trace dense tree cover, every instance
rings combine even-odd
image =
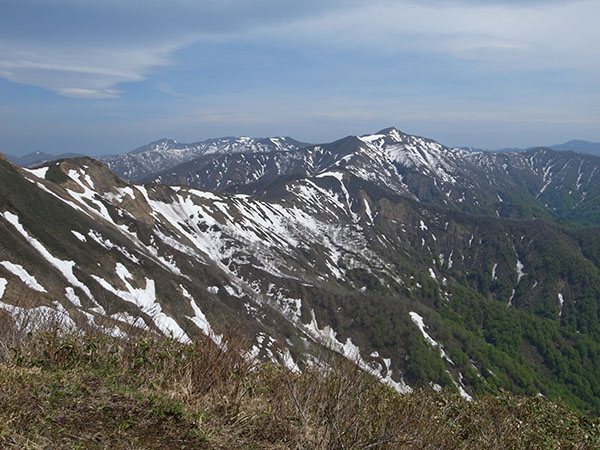
[[[342,342],[350,335],[366,355],[373,349],[390,358],[411,385],[422,386],[435,382],[453,391],[459,380],[475,394],[504,390],[527,395],[542,394],[553,399],[562,399],[574,407],[600,414],[600,325],[599,310],[600,288],[600,241],[597,229],[566,228],[543,221],[493,221],[483,216],[473,216],[468,223],[446,224],[447,228],[455,227],[454,234],[428,243],[425,251],[415,254],[412,263],[398,263],[405,288],[399,292],[392,292],[372,273],[355,269],[352,276],[358,286],[366,286],[366,291],[340,297],[339,293],[316,296],[311,302],[321,320],[336,329]],[[409,317],[410,310],[422,315],[429,334],[442,346],[452,363],[442,358],[440,348],[429,345]],[[439,278],[431,277],[427,267],[435,267]],[[453,266],[448,268],[448,256],[453,250]],[[362,336],[360,343],[354,336]]]

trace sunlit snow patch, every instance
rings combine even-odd
[[[559,316],[562,316],[563,305],[564,303],[564,298],[562,293],[558,293],[558,298],[560,306]]]
[[[47,171],[49,170],[49,167],[40,167],[42,168],[34,169],[23,169],[26,171],[34,175],[39,178],[45,179]]]
[[[360,368],[373,375],[400,393],[408,393],[412,392],[412,388],[406,384],[402,378],[399,382],[392,379],[391,361],[386,362],[387,373],[384,376],[381,371],[375,370],[361,357],[360,350],[348,337],[345,343],[341,343],[337,338],[337,333],[328,325],[321,329],[318,326],[316,318],[313,310],[311,310],[311,322],[308,324],[301,324],[311,337],[328,348],[344,356],[351,361],[357,364]]]
[[[517,282],[518,284],[524,275],[525,277],[526,273],[524,272],[523,271],[524,266],[522,263],[518,258],[517,260],[516,267],[518,279]]]
[[[67,312],[59,303],[55,303],[56,309],[45,306],[40,306],[32,308],[24,308],[4,303],[0,301],[0,308],[6,310],[16,322],[19,328],[27,332],[33,331],[36,326],[40,326],[45,324],[58,325],[67,329],[75,329],[76,325]],[[2,298],[3,291],[2,284],[2,280],[0,277],[0,298]]]
[[[65,290],[65,297],[72,303],[76,306],[80,308],[82,307],[81,301],[80,299],[75,293],[74,289],[71,287],[66,287]]]
[[[20,278],[22,282],[30,288],[39,292],[47,292],[45,288],[38,283],[35,277],[31,275],[21,266],[17,264],[14,264],[8,261],[1,261],[0,263],[3,267],[12,273]]]
[[[425,325],[422,316],[415,312],[410,312],[409,314],[414,324],[418,327],[427,343],[434,348],[439,347],[442,357],[452,364],[454,364],[453,362],[447,355],[443,349],[444,348],[428,334],[425,329]]]
[[[87,286],[86,286],[77,279],[73,273],[73,269],[75,265],[75,261],[67,261],[61,260],[55,257],[38,241],[30,236],[20,223],[18,216],[8,211],[7,211],[2,214],[8,222],[9,221],[30,244],[40,254],[52,265],[57,268],[68,281],[74,286],[80,288],[91,300],[95,300]]]
[[[429,268],[429,274],[432,279],[436,280],[437,278],[435,273],[433,269],[431,268]]]
[[[187,298],[190,302],[190,304],[194,312],[194,317],[188,317],[197,327],[203,331],[203,333],[211,339],[218,345],[222,344],[223,336],[215,333],[203,312],[199,308],[191,294],[186,290],[184,286],[180,285],[182,292],[183,296]]]
[[[71,232],[76,238],[82,242],[87,242],[87,240],[85,236],[78,232],[73,230],[71,230]]]
[[[156,298],[155,284],[153,280],[145,278],[146,283],[146,287],[142,289],[133,288],[127,280],[133,277],[122,264],[117,263],[115,270],[117,274],[126,286],[127,291],[116,289],[105,280],[97,276],[91,275],[103,288],[124,300],[134,304],[139,307],[142,312],[148,314],[152,319],[157,328],[166,335],[170,336],[183,342],[190,342],[188,336],[174,319],[168,316],[162,311],[162,307]]]

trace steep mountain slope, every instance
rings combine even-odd
[[[595,179],[600,163],[599,158],[568,152],[559,152],[542,148],[521,152],[498,153],[472,152],[455,148],[449,148],[429,139],[403,134],[393,127],[371,135],[345,138],[330,144],[311,146],[292,151],[255,154],[223,154],[203,156],[147,179],[166,184],[183,184],[205,189],[244,193],[269,197],[271,193],[270,185],[282,176],[295,177],[316,176],[331,170],[340,170],[375,184],[393,194],[400,194],[426,203],[469,212],[508,217],[562,219],[584,224],[600,224],[600,217],[595,212],[600,201]]]
[[[111,173],[102,163],[88,159],[67,160],[27,171],[0,159],[0,300],[2,307],[18,315],[25,310],[57,310],[82,327],[86,322],[105,323],[111,333],[125,332],[135,322],[184,340],[208,332],[216,341],[227,325],[236,324],[253,339],[256,354],[280,360],[292,367],[316,362],[324,350],[342,354],[402,392],[417,386],[456,389],[466,396],[506,389],[521,393],[561,396],[577,407],[600,411],[600,321],[598,316],[600,293],[600,229],[568,229],[546,221],[517,220],[464,213],[457,209],[419,202],[408,188],[382,181],[407,179],[389,169],[370,178],[359,171],[373,155],[372,170],[385,159],[379,156],[377,142],[388,138],[348,138],[321,149],[311,147],[311,159],[293,159],[302,152],[286,152],[289,163],[314,172],[270,178],[260,189],[249,187],[263,197],[207,192],[188,187],[130,184]],[[440,156],[435,161],[415,147],[408,158],[391,150],[403,148],[395,136],[397,144],[386,150],[387,159],[402,159],[405,167],[427,164],[436,183],[453,183],[453,162],[459,155],[478,164],[470,154],[451,152],[431,141],[426,144]]]
[[[308,145],[287,137],[276,137],[260,139],[244,137],[224,137],[190,144],[180,143],[174,140],[162,139],[138,148],[127,154],[104,157],[102,161],[106,163],[113,172],[132,181],[138,181],[145,178],[152,177],[159,172],[189,161],[199,156],[223,153],[260,153],[272,151],[287,151],[296,149]]]

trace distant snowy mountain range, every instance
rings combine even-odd
[[[112,167],[120,167],[121,174],[130,173],[130,179],[134,180],[155,172],[159,170],[164,170],[204,154],[246,152],[263,152],[275,149],[287,150],[301,148],[310,144],[297,141],[289,137],[258,138],[238,137],[224,137],[188,144],[178,142],[174,140],[163,138],[140,147],[126,154],[105,156],[100,158]],[[22,156],[4,155],[11,161],[23,167],[33,167],[48,161],[85,156],[79,153],[50,154],[39,151]],[[561,144],[551,145],[546,148],[562,151],[571,151],[600,156],[600,143],[596,143],[582,140],[572,140]],[[528,150],[537,147],[521,148],[505,148],[494,150],[481,149],[472,147],[459,147],[464,150],[497,152],[520,151]],[[135,163],[139,162],[145,159],[143,168],[138,171],[135,167]],[[135,154],[143,154],[145,158],[135,158]]]
[[[595,189],[594,169],[597,164],[588,164],[586,155],[555,151],[545,148],[498,153],[450,148],[426,138],[405,134],[394,128],[388,128],[371,135],[346,137],[331,143],[311,145],[284,138],[273,138],[258,140],[247,138],[225,138],[191,145],[162,140],[128,153],[102,159],[113,172],[133,182],[151,182],[174,185],[185,185],[207,190],[264,196],[283,195],[275,186],[290,179],[320,176],[325,173],[341,175],[348,174],[386,190],[391,194],[405,196],[425,203],[467,212],[482,213],[508,217],[533,217],[560,218],[586,223],[596,223],[597,215],[594,207],[598,193]],[[556,190],[564,191],[564,195],[556,196]]]
[[[306,144],[287,138],[222,138],[189,145],[163,139],[131,152],[97,161],[87,157],[48,162],[30,170],[20,167],[0,156],[0,314],[9,313],[16,321],[54,311],[68,326],[96,325],[117,336],[140,326],[186,341],[206,333],[218,342],[231,326],[243,332],[252,343],[251,356],[275,361],[298,371],[310,364],[324,364],[332,354],[348,358],[395,389],[406,392],[418,387],[454,390],[466,398],[503,389],[522,394],[541,393],[599,413],[600,340],[600,157],[544,148],[496,153],[449,148],[432,140],[388,128],[370,135],[348,136],[330,143]]]
[[[137,181],[151,176],[156,173],[171,169],[176,166],[190,161],[200,156],[218,154],[227,154],[266,153],[274,151],[285,151],[294,150],[307,145],[288,137],[257,138],[241,137],[225,137],[189,144],[180,143],[174,140],[162,139],[148,144],[123,155],[108,156],[101,159],[115,172],[131,181]]]
[[[583,140],[570,140],[570,141],[560,144],[551,145],[546,147],[554,150],[563,151],[570,151],[598,156],[600,156],[600,143],[596,143]],[[463,149],[475,151],[505,152],[530,150],[536,148],[540,148],[539,147],[526,147],[522,148],[518,147],[514,147],[489,150],[490,149],[482,149],[470,147],[460,147]]]

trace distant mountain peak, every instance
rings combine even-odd
[[[404,134],[394,127],[390,127],[381,130],[375,133],[362,135],[356,137],[360,140],[366,143],[368,143],[383,139],[399,142],[402,141],[402,137]]]
[[[403,133],[395,127],[391,126],[393,127],[388,127],[381,130],[376,133],[377,134],[391,135],[400,133],[401,134],[405,134]]]
[[[569,150],[581,153],[584,153],[599,156],[600,154],[600,143],[596,143],[584,140],[575,139],[561,144],[549,146],[554,150],[567,151]]]

